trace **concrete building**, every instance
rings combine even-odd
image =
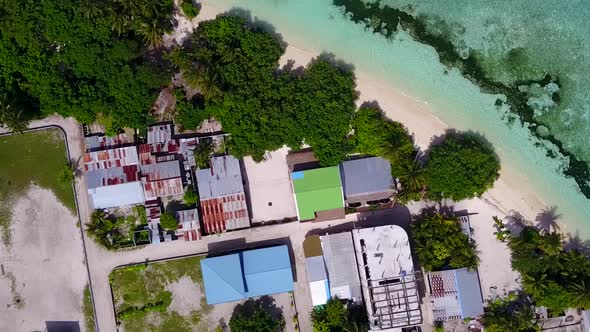
[[[345,214],[344,209],[344,203],[341,183],[340,178],[340,171],[337,165],[332,167],[319,168],[293,172],[291,175],[299,221],[305,221],[312,220],[316,221],[331,220],[344,218]]]
[[[196,178],[202,211],[202,216],[204,228],[204,232],[208,234],[230,230],[250,227],[250,222],[245,193],[242,180],[240,164],[238,159],[232,156],[216,156],[211,159],[211,168],[196,170]]]
[[[409,242],[408,235],[401,227],[394,225],[357,229],[352,231],[356,257],[358,264],[363,295],[365,302],[371,331],[398,331],[402,328],[422,324],[423,320],[420,305],[419,296]]]
[[[367,158],[345,161],[340,164],[340,170],[345,201],[348,206],[357,207],[365,205],[373,205],[389,201],[389,198],[395,193],[394,186],[394,182],[391,173],[391,165],[388,160],[378,157]]]
[[[318,306],[326,304],[331,297],[329,283],[320,240],[320,236],[313,235],[306,238],[303,243],[303,247],[305,258],[305,265],[310,289],[313,306]]]
[[[458,319],[475,318],[483,314],[483,299],[478,275],[476,271],[470,271],[466,268],[452,270],[429,272],[428,276],[433,312],[434,321],[444,321],[452,319]]]
[[[358,303],[362,302],[362,294],[353,241],[351,232],[341,233],[319,236],[324,259],[328,275],[330,293],[332,297],[337,297],[341,299],[347,299]]]
[[[247,298],[293,291],[294,285],[290,259],[287,246],[283,245],[266,248],[243,251],[237,253],[203,259],[200,261],[206,298],[208,305],[242,300]]]

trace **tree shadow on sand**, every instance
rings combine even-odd
[[[579,231],[574,234],[568,233],[566,238],[564,242],[564,248],[569,251],[574,250],[584,254],[590,256],[590,240],[583,240],[580,238]]]
[[[541,231],[548,233],[552,231],[559,231],[560,227],[556,220],[561,219],[561,214],[557,213],[557,206],[552,206],[547,208],[546,208],[536,216],[535,220],[536,222],[535,226]]]

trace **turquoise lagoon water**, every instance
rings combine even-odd
[[[500,96],[483,94],[474,84],[462,77],[457,70],[447,68],[440,64],[437,54],[431,47],[418,43],[402,31],[390,40],[366,30],[363,26],[353,23],[344,16],[342,9],[335,7],[330,0],[215,0],[206,1],[223,10],[241,8],[250,11],[253,17],[270,22],[287,42],[308,49],[333,53],[337,57],[354,65],[356,69],[403,90],[407,94],[428,103],[436,115],[451,126],[460,130],[473,130],[485,136],[494,146],[502,161],[503,167],[528,187],[522,190],[534,190],[547,206],[556,206],[562,222],[567,225],[568,230],[577,229],[582,236],[590,237],[590,201],[583,196],[574,181],[563,176],[560,170],[566,160],[547,157],[547,150],[552,148],[532,137],[528,128],[521,127],[517,121],[508,121],[512,117],[505,107],[497,107],[494,103]],[[484,40],[502,34],[493,28],[493,14],[485,11],[465,22],[462,17],[472,11],[455,5],[446,10],[452,14],[448,19],[450,26],[464,34],[456,33],[457,42],[462,38],[466,49],[473,48],[492,49]],[[543,113],[538,116],[556,117],[554,129],[562,125],[564,134],[572,136],[569,147],[580,145],[590,136],[588,126],[590,119],[584,119],[586,110],[568,112],[577,114],[575,118],[559,118],[565,115]],[[528,33],[525,25],[520,25],[515,33],[520,36],[520,40],[513,40],[507,35],[496,41],[508,49],[510,42],[526,44],[528,38],[538,38],[540,33],[549,35],[545,32]],[[421,1],[422,6],[413,5],[412,10],[422,14],[436,16],[442,1],[427,2]],[[572,85],[583,84],[590,76],[582,73],[571,77]],[[460,27],[463,23],[490,30],[489,34]],[[548,46],[540,57],[547,57],[549,53],[560,49]],[[403,7],[415,1],[390,1]],[[510,17],[504,17],[508,29],[516,29],[515,25],[510,26]],[[498,2],[505,5],[496,9],[505,12],[509,2]],[[498,68],[498,72],[506,80],[513,79]],[[576,60],[585,62],[590,51]],[[576,62],[572,61],[570,65],[562,64],[565,68],[575,66]],[[579,146],[580,154],[589,147]],[[543,11],[529,13],[538,17]],[[546,60],[542,65],[549,65],[552,61]],[[545,24],[557,24],[555,19]],[[560,65],[559,60],[555,60],[554,66]],[[478,1],[482,7],[486,1]],[[476,13],[478,8],[470,8]],[[569,125],[564,120],[572,121]]]

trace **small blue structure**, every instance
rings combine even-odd
[[[200,261],[204,284],[207,304],[215,304],[240,300],[248,298],[292,291],[294,283],[288,249],[286,245],[245,251],[233,254],[203,259]]]

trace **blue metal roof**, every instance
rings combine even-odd
[[[245,251],[239,253],[216,257],[208,258],[201,260],[201,266],[207,303],[212,304],[241,300],[246,298],[293,291],[293,278],[288,250],[286,245]]]
[[[466,268],[463,268],[454,270],[455,274],[455,279],[460,307],[461,307],[461,315],[463,319],[469,317],[473,318],[483,314],[484,313],[482,295],[478,275],[476,271],[470,271]]]

